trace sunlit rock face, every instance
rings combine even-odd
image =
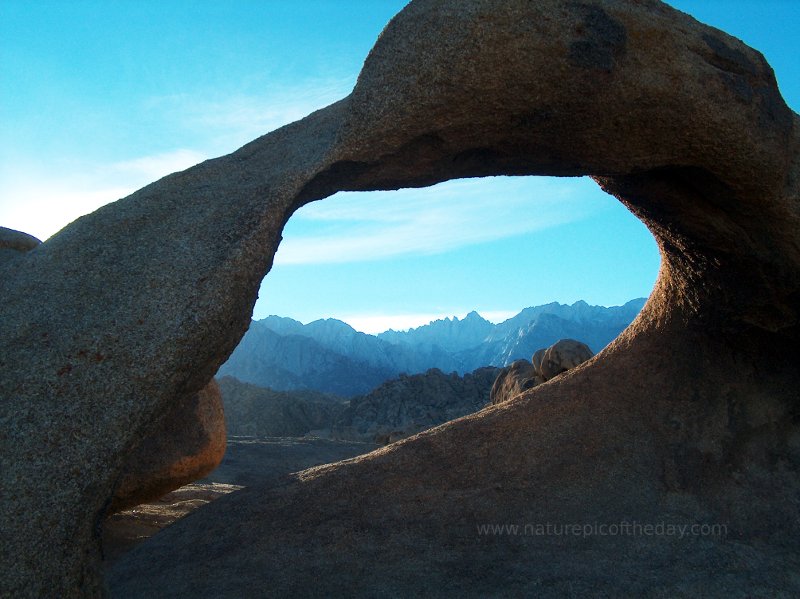
[[[518,360],[501,370],[492,387],[490,397],[490,403],[496,405],[510,400],[524,392],[573,368],[589,360],[594,354],[586,344],[573,339],[561,339],[548,348],[541,348],[534,353],[530,362],[524,359]]]
[[[216,468],[222,460],[226,447],[226,428],[219,385],[213,380],[196,394],[174,402],[166,416],[161,419],[127,458],[121,481],[115,490],[109,511],[116,512],[156,499],[186,484],[204,477]]]
[[[539,374],[545,380],[549,380],[587,361],[594,355],[590,348],[585,344],[579,341],[572,339],[562,339],[545,350],[541,357],[541,363],[539,367]]]
[[[492,387],[490,394],[490,403],[494,405],[502,403],[515,397],[524,391],[544,382],[544,380],[531,362],[523,359],[514,362],[500,371]]]
[[[0,321],[0,451],[4,491],[0,503],[2,595],[96,595],[102,588],[97,529],[129,453],[173,400],[201,390],[241,338],[288,217],[301,205],[341,190],[388,189],[474,175],[591,175],[649,227],[662,250],[662,267],[652,295],[638,319],[590,364],[502,404],[352,461],[306,471],[288,485],[236,492],[162,533],[118,563],[110,577],[112,595],[246,596],[256,583],[276,594],[379,595],[438,589],[454,594],[708,594],[798,594],[798,387],[800,284],[798,118],[783,102],[768,64],[759,53],[655,0],[470,0],[413,1],[387,27],[373,48],[351,96],[230,154],[172,175],[77,221],[32,251],[0,264],[3,317]],[[539,535],[491,536],[482,524],[605,524],[628,522],[725,525],[725,534],[683,537],[637,534],[593,537]]]

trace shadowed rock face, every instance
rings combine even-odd
[[[383,594],[426,588],[455,593],[528,592],[543,595],[570,592],[701,594],[710,587],[740,594],[797,593],[798,540],[798,312],[800,288],[798,117],[785,106],[764,57],[722,32],[707,27],[657,1],[567,0],[415,0],[389,24],[373,47],[351,96],[227,155],[165,178],[78,221],[24,255],[0,264],[0,369],[2,474],[0,582],[4,594],[77,596],[99,593],[97,529],[126,456],[173,399],[199,392],[241,338],[286,220],[298,206],[340,190],[387,189],[483,175],[589,175],[624,204],[653,232],[663,254],[659,279],[640,317],[596,359],[503,404],[349,462],[307,470],[286,486],[247,490],[222,499],[136,549],[116,566],[110,583],[114,594],[243,595],[257,583],[276,593]],[[728,536],[688,541],[641,536],[625,538],[531,537],[516,541],[477,534],[479,523],[605,523],[623,520],[725,523]]]
[[[423,373],[408,375],[402,374],[398,377],[387,381],[366,395],[351,398],[346,408],[339,414],[330,427],[329,433],[332,438],[359,440],[385,445],[479,410],[487,405],[491,389],[499,369],[492,367],[484,367],[460,377],[455,371],[447,375],[435,367]]]
[[[590,348],[585,344],[579,341],[571,339],[562,339],[557,342],[547,349],[541,358],[541,362],[539,370],[541,377],[545,380],[549,380],[558,375],[587,361],[594,355]]]

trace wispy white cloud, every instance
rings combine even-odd
[[[142,110],[164,126],[165,135],[174,135],[178,148],[167,152],[149,152],[145,147],[140,155],[119,161],[83,160],[81,140],[76,140],[74,150],[59,164],[38,164],[39,157],[17,158],[0,165],[0,226],[15,228],[45,239],[79,217],[129,194],[151,182],[173,172],[183,170],[208,158],[225,154],[269,131],[294,121],[347,95],[354,85],[354,77],[336,79],[304,81],[290,86],[275,86],[260,95],[211,95],[203,97],[180,95],[152,98],[146,101]]]
[[[172,173],[184,170],[209,158],[205,154],[191,149],[178,149],[173,151],[151,155],[113,163],[107,167],[109,171],[109,176],[116,178],[128,178],[135,183],[143,181],[142,185]]]
[[[343,263],[385,259],[408,254],[434,254],[466,246],[533,232],[587,217],[593,210],[591,199],[593,183],[584,180],[493,177],[492,178],[451,181],[425,189],[408,189],[389,192],[342,193],[323,202],[314,203],[299,210],[291,219],[275,262],[284,265]]]
[[[204,148],[216,154],[228,153],[250,141],[282,126],[298,120],[345,97],[354,88],[355,76],[337,78],[304,80],[290,85],[274,85],[260,94],[234,94],[202,96],[182,94],[150,98],[145,107],[165,115],[189,132],[202,132]]]

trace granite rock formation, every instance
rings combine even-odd
[[[345,400],[336,396],[310,391],[276,391],[242,382],[228,376],[219,379],[225,410],[228,433],[234,436],[271,437],[298,437],[305,436],[371,443],[386,444],[479,410],[487,405],[490,389],[498,369],[486,367],[460,377],[457,373],[445,374],[436,368],[422,374],[400,376],[385,382],[366,394]]]
[[[558,375],[587,361],[594,355],[590,348],[585,344],[579,341],[572,339],[562,339],[557,342],[545,350],[541,357],[541,362],[537,370],[541,378],[546,381],[551,379]],[[537,352],[534,357],[539,353]]]
[[[541,376],[541,370],[543,358],[547,348],[540,348],[534,352],[531,358],[531,362],[535,372]]]
[[[258,583],[275,594],[382,595],[436,589],[449,594],[624,595],[797,595],[798,556],[800,332],[800,118],[785,105],[765,58],[743,43],[655,0],[418,0],[412,2],[382,31],[350,96],[224,156],[167,177],[74,223],[24,256],[0,264],[4,316],[0,323],[0,460],[5,492],[0,499],[0,594],[78,596],[101,592],[97,530],[129,452],[176,399],[202,390],[245,332],[263,275],[268,271],[285,222],[297,207],[340,190],[392,189],[485,175],[589,175],[644,222],[659,243],[663,261],[655,288],[638,319],[588,365],[501,404],[358,458],[301,472],[291,484],[243,490],[217,500],[135,549],[116,564],[109,581],[112,595],[243,596]],[[605,524],[631,522],[726,526],[726,533],[701,537],[492,535],[481,525]]]
[[[530,362],[526,360],[518,360],[509,366],[501,370],[496,379],[491,390],[491,403],[495,405],[510,400],[523,392],[579,365],[591,358],[594,354],[586,344],[573,339],[561,339],[549,347],[540,349],[534,352]]]
[[[226,430],[222,399],[218,384],[213,380],[197,393],[174,403],[168,413],[127,457],[122,476],[109,507],[109,512],[115,512],[154,500],[184,485],[204,477],[216,468],[221,462],[226,450]]]
[[[544,380],[534,367],[534,365],[526,360],[517,360],[509,366],[502,369],[497,376],[491,389],[490,396],[490,402],[492,405],[501,403],[515,397],[524,391],[544,382]]]

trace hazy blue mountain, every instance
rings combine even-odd
[[[589,305],[585,301],[580,300],[571,305],[561,304],[555,302],[539,306],[526,308],[515,316],[497,325],[488,340],[496,340],[520,330],[525,329],[544,315],[551,315],[566,321],[584,324],[590,327],[597,326],[610,326],[624,329],[636,316],[644,305],[646,298],[639,298],[630,301],[621,306],[606,307]],[[599,348],[591,347],[595,352],[602,348],[607,342]]]
[[[281,335],[287,335],[294,334],[303,335],[304,325],[300,322],[290,318],[272,315],[257,322],[258,323]]]
[[[347,402],[338,397],[308,390],[276,391],[240,381],[229,376],[218,379],[221,394],[224,406],[227,434],[231,436],[247,435],[261,437],[300,437],[312,430],[330,427],[335,420],[348,406]]]
[[[358,332],[345,323],[334,319],[317,320],[306,325],[292,319],[273,316],[254,322],[230,358],[220,369],[219,376],[229,375],[246,382],[278,390],[310,389],[347,396],[367,393],[385,381],[402,373],[415,374],[435,368],[447,373],[455,371],[462,375],[485,366],[504,366],[520,358],[528,359],[537,349],[548,346],[563,338],[574,338],[587,344],[594,352],[598,352],[617,336],[637,315],[646,300],[641,298],[616,307],[592,306],[582,301],[569,305],[554,303],[525,309],[510,319],[495,325],[473,312],[462,319],[447,318],[407,331],[388,331],[375,336]]]
[[[396,374],[393,369],[376,367],[332,350],[310,337],[295,334],[283,335],[276,333],[262,322],[252,322],[250,328],[225,364],[218,371],[218,377],[232,376],[241,381],[277,390],[294,390],[309,389],[346,396],[367,392]]]
[[[581,300],[570,306],[556,303],[525,309],[516,316],[498,325],[479,348],[461,352],[458,356],[465,369],[473,369],[485,365],[507,365],[518,359],[529,359],[536,350],[549,346],[561,339],[572,338],[587,344],[595,354],[601,350],[618,336],[638,314],[646,300],[639,298],[614,307],[591,306]]]
[[[380,370],[389,369],[395,374],[402,372],[421,372],[427,370],[432,362],[444,370],[458,370],[458,364],[451,353],[437,346],[429,347],[415,346],[411,348],[400,346],[375,336],[357,331],[344,322],[334,319],[317,320],[305,325],[291,319],[272,316],[257,322],[279,335],[298,335],[312,340],[327,349],[355,361]]]

